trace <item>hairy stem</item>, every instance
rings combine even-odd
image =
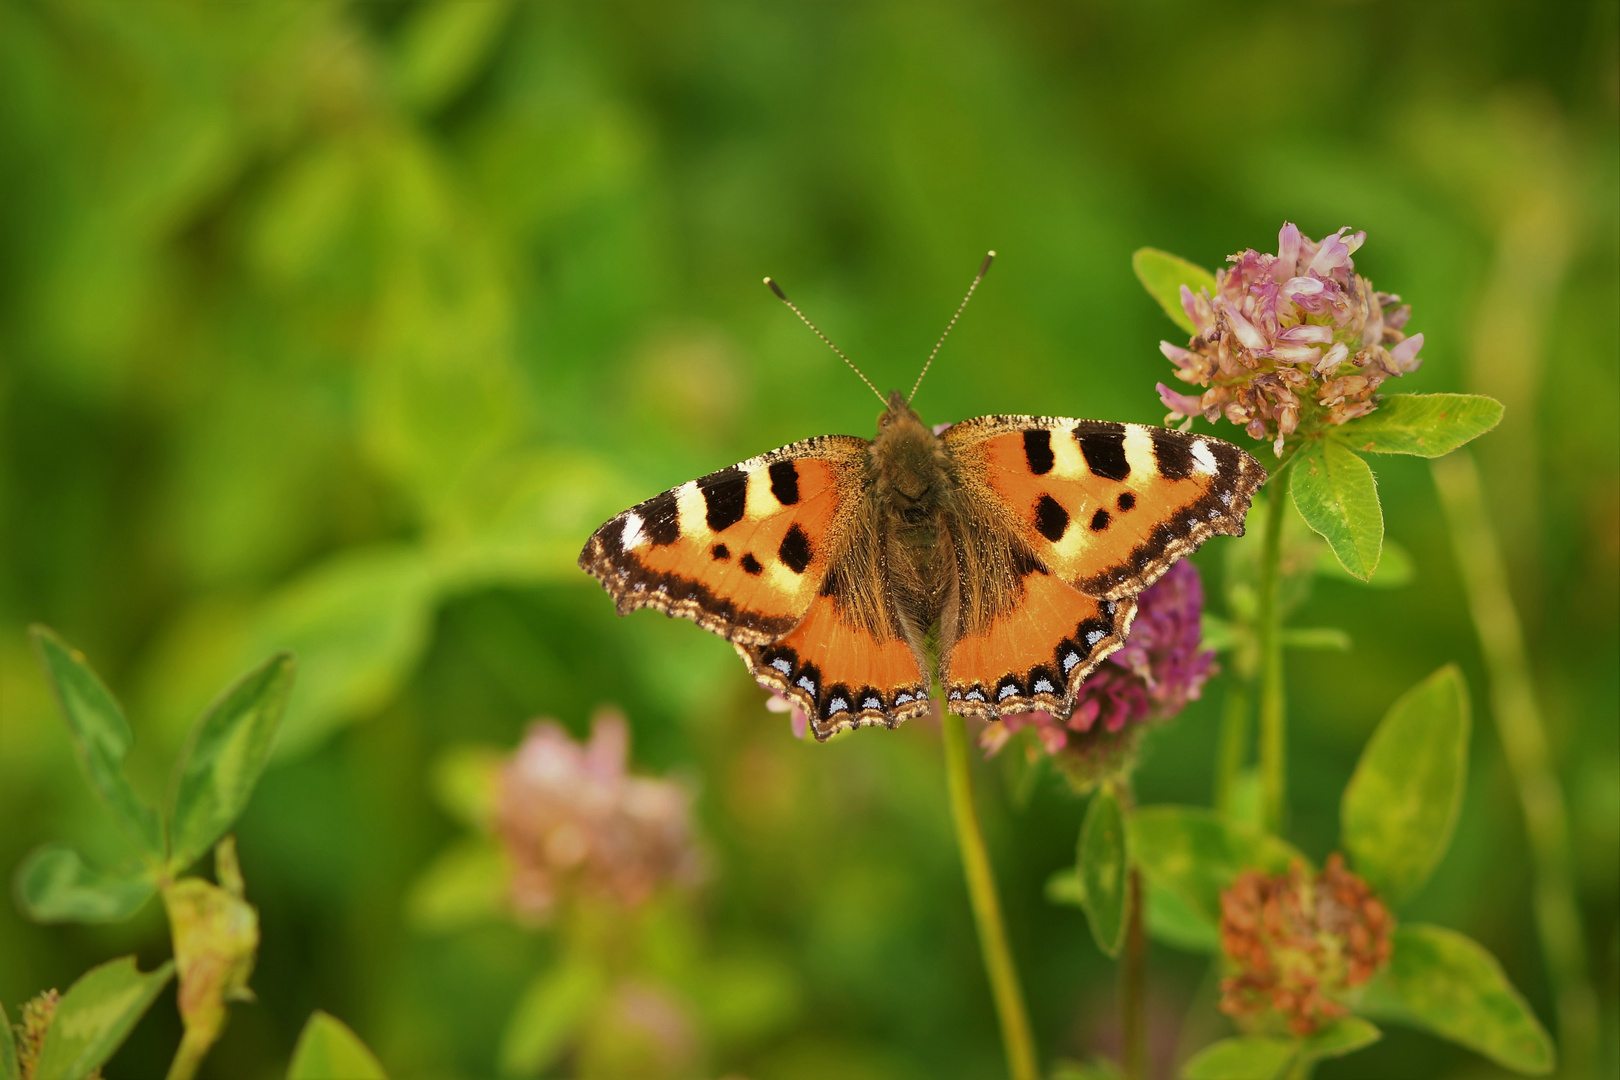
[[[1554,989],[1564,1075],[1575,1077],[1594,1073],[1599,1035],[1597,1000],[1587,973],[1584,932],[1574,888],[1568,822],[1564,796],[1550,757],[1543,721],[1535,696],[1520,621],[1509,590],[1506,570],[1493,527],[1485,511],[1477,466],[1466,450],[1432,462],[1432,470],[1445,512],[1488,675],[1491,709],[1505,757],[1519,792],[1534,869],[1533,906],[1542,949]]]
[[[1225,817],[1233,817],[1236,787],[1248,753],[1250,713],[1252,690],[1250,681],[1241,674],[1234,671],[1228,682],[1221,723],[1214,790],[1215,808]]]
[[[1038,1070],[1032,1033],[1005,928],[986,847],[974,809],[969,755],[964,719],[947,711],[941,701],[947,784],[952,814],[972,908],[1002,1032],[1011,1080],[1038,1080]]]
[[[1288,471],[1286,465],[1273,474],[1268,484],[1258,585],[1259,699],[1259,756],[1262,796],[1262,822],[1269,832],[1280,834],[1284,826],[1287,794],[1286,758],[1285,698],[1281,640],[1281,614],[1279,602],[1281,543]]]
[[[213,1040],[203,1035],[196,1029],[187,1027],[168,1071],[166,1080],[191,1080],[207,1053]]]
[[[1145,897],[1139,870],[1132,866],[1127,877],[1127,920],[1124,947],[1120,968],[1121,1030],[1123,1063],[1126,1080],[1146,1080],[1149,1074],[1145,1014],[1145,992],[1147,943],[1144,926],[1144,909]]]

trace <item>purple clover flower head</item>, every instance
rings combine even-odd
[[[1365,243],[1365,233],[1344,228],[1317,243],[1286,222],[1279,234],[1276,256],[1250,249],[1228,257],[1229,266],[1217,273],[1214,295],[1182,286],[1181,303],[1196,332],[1186,348],[1164,341],[1160,346],[1181,381],[1205,389],[1201,395],[1185,394],[1159,384],[1159,394],[1168,411],[1166,422],[1187,426],[1196,415],[1212,422],[1224,417],[1258,439],[1271,439],[1279,457],[1287,437],[1297,430],[1303,412],[1321,412],[1325,423],[1340,424],[1377,408],[1376,391],[1384,380],[1416,371],[1424,336],[1403,332],[1411,311],[1397,295],[1379,292],[1354,272],[1353,254]]]
[[[1188,561],[1180,560],[1138,597],[1138,610],[1126,642],[1081,684],[1073,713],[1065,722],[1042,710],[1010,715],[987,727],[979,740],[988,753],[996,753],[1018,730],[1033,728],[1043,748],[1050,754],[1084,750],[1089,742],[1106,735],[1117,735],[1150,719],[1166,719],[1180,713],[1189,701],[1198,698],[1213,669],[1214,652],[1201,648],[1202,585],[1197,569]]]

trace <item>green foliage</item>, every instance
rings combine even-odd
[[[13,1030],[2,1003],[0,1005],[0,1080],[21,1080],[21,1073],[16,1050]]]
[[[1384,397],[1375,411],[1331,430],[1329,437],[1362,452],[1409,454],[1431,458],[1443,456],[1492,429],[1500,422],[1503,412],[1501,402],[1479,395],[1449,394],[1394,394]]]
[[[177,762],[174,798],[168,821],[170,866],[173,873],[183,872],[227,831],[241,813],[268,760],[294,676],[295,662],[290,654],[278,653],[244,677],[201,717]]]
[[[72,735],[78,755],[94,790],[113,813],[118,823],[148,858],[158,858],[164,853],[160,815],[133,790],[122,765],[135,739],[119,705],[79,652],[70,647],[48,628],[35,625],[30,633]]]
[[[1173,321],[1190,335],[1196,331],[1182,304],[1180,290],[1184,284],[1195,293],[1205,289],[1213,296],[1215,289],[1215,276],[1208,271],[1178,256],[1159,250],[1145,247],[1137,250],[1132,257],[1133,270],[1144,287]]]
[[[540,973],[524,992],[507,1024],[499,1049],[499,1061],[502,1073],[511,1076],[535,1076],[555,1061],[578,1035],[607,986],[606,977],[594,961],[581,957],[572,957]]]
[[[298,1039],[287,1073],[287,1080],[387,1080],[385,1071],[370,1050],[346,1024],[323,1011],[318,1010],[311,1014]]]
[[[424,932],[439,932],[453,930],[494,917],[505,911],[510,887],[511,873],[507,858],[493,839],[478,837],[457,842],[440,853],[412,884],[406,896],[406,916],[412,927]]]
[[[1503,1066],[1528,1075],[1548,1074],[1554,1068],[1554,1051],[1550,1038],[1520,994],[1512,987],[1495,958],[1477,943],[1457,932],[1437,926],[1409,923],[1398,926],[1393,937],[1393,953],[1389,966],[1365,987],[1359,1010],[1371,1016],[1422,1028],[1480,1053]]]
[[[156,880],[149,868],[142,867],[123,873],[99,872],[87,866],[77,851],[64,845],[51,843],[34,850],[19,868],[16,877],[17,896],[26,917],[41,923],[70,922],[96,923],[120,921],[134,914],[157,890]]]
[[[1311,1060],[1318,1060],[1343,1056],[1366,1047],[1382,1038],[1382,1034],[1375,1025],[1360,1017],[1350,1016],[1338,1020],[1310,1035],[1301,1043],[1301,1055]]]
[[[1377,569],[1383,537],[1383,517],[1373,473],[1364,460],[1334,439],[1307,441],[1293,461],[1290,489],[1295,505],[1304,521],[1327,541],[1343,568],[1357,579],[1368,581]]]
[[[1124,815],[1112,788],[1105,785],[1093,796],[1081,829],[1078,847],[1077,879],[1081,885],[1080,898],[1093,935],[1100,949],[1109,957],[1117,957],[1123,942],[1126,920],[1128,864]]]
[[[1186,1063],[1181,1072],[1182,1080],[1270,1080],[1281,1075],[1297,1056],[1298,1041],[1266,1036],[1244,1036],[1221,1040],[1203,1049]]]
[[[80,977],[58,1001],[35,1071],[34,1080],[79,1080],[110,1058],[173,975],[174,964],[166,963],[150,973],[139,973],[133,955],[99,965]]]
[[[1114,1062],[1105,1058],[1095,1058],[1087,1063],[1083,1063],[1061,1059],[1055,1062],[1048,1075],[1048,1080],[1123,1080],[1123,1074]]]
[[[1397,901],[1420,888],[1451,842],[1465,787],[1470,715],[1466,685],[1458,668],[1447,665],[1401,697],[1388,712],[1367,744],[1343,796],[1341,810],[1341,840],[1357,871],[1379,892]]]
[[[1302,855],[1281,839],[1235,826],[1212,811],[1192,807],[1150,806],[1133,811],[1128,820],[1129,848],[1135,861],[1151,884],[1176,897],[1184,906],[1185,913],[1213,931],[1220,919],[1220,894],[1243,870],[1257,867],[1272,872],[1284,872],[1295,859],[1305,862]]]

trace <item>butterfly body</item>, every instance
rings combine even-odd
[[[926,712],[936,669],[950,710],[988,718],[1039,708],[1067,718],[1082,679],[1126,639],[1138,593],[1211,534],[1241,534],[1247,506],[1266,473],[1252,457],[1226,442],[1138,425],[1032,416],[984,416],[936,431],[925,425],[898,392],[890,397],[875,440],[826,435],[796,443],[657,495],[606,522],[587,543],[579,561],[614,597],[621,613],[647,605],[694,621],[731,641],[758,682],[804,708],[819,739],[851,727],[898,723]]]

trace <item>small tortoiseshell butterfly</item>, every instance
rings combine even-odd
[[[888,397],[875,440],[833,434],[800,441],[678,486],[615,516],[592,535],[578,561],[612,593],[620,614],[648,606],[691,620],[732,642],[757,682],[804,709],[819,740],[851,727],[898,724],[929,711],[934,657],[950,710],[987,719],[1037,709],[1068,718],[1082,680],[1123,643],[1135,613],[1137,595],[1212,534],[1243,535],[1245,513],[1267,473],[1248,453],[1225,441],[1138,424],[1018,415],[984,416],[932,430],[896,390]],[[967,297],[991,265],[990,253]]]

